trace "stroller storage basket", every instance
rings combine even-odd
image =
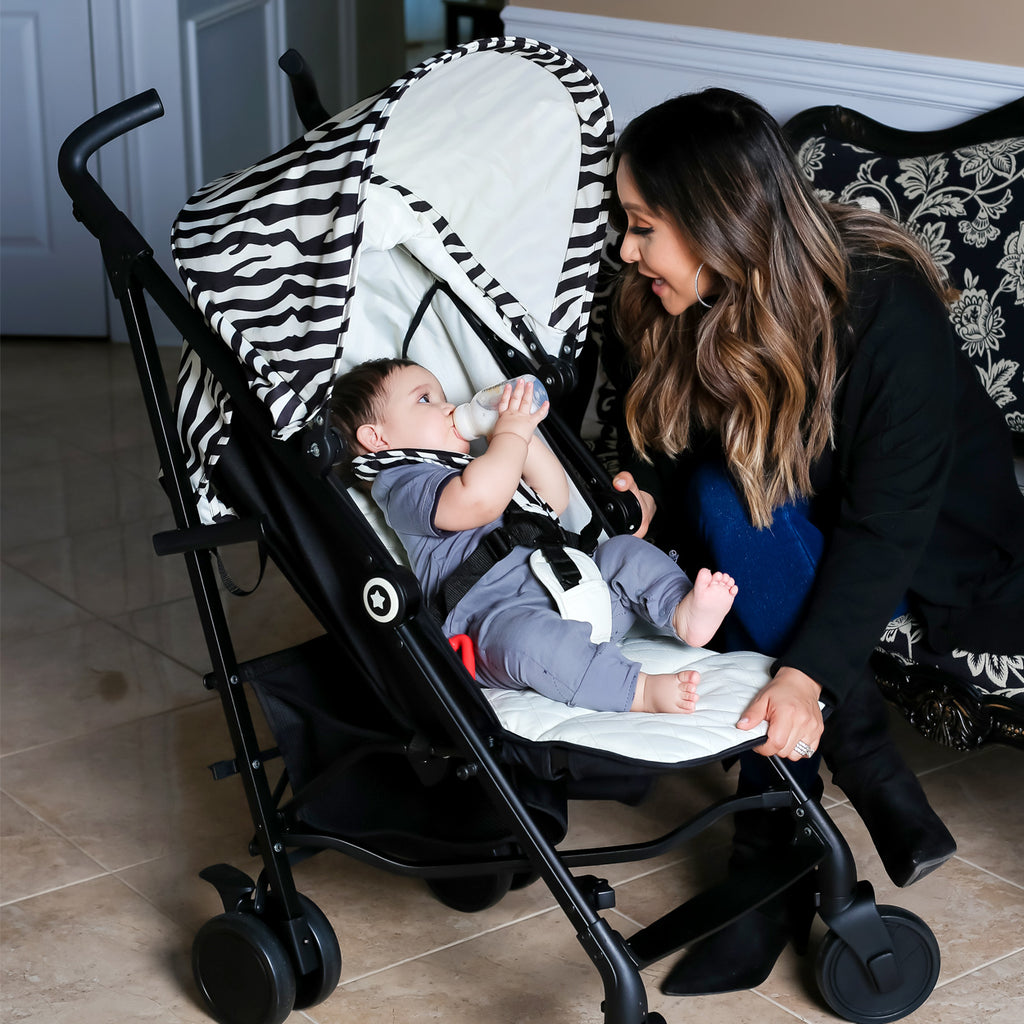
[[[71,135],[60,152],[60,174],[80,220],[100,241],[111,285],[125,318],[176,524],[157,549],[185,557],[213,668],[205,682],[220,695],[234,751],[214,772],[240,775],[252,815],[259,879],[220,863],[201,874],[217,888],[225,911],[200,928],[192,951],[195,979],[209,1011],[220,1020],[278,1022],[331,996],[341,977],[340,947],[324,913],[296,890],[293,867],[309,854],[330,849],[393,873],[421,877],[441,901],[465,912],[485,908],[516,886],[539,878],[554,897],[601,978],[600,1017],[608,1024],[658,1024],[639,972],[805,877],[812,878],[819,913],[830,929],[822,951],[821,994],[849,1020],[896,1020],[924,1002],[936,981],[939,955],[926,925],[897,908],[877,908],[839,831],[776,758],[779,787],[762,795],[723,800],[645,842],[565,850],[568,802],[588,795],[637,802],[655,777],[732,756],[762,740],[732,728],[739,712],[767,677],[767,658],[696,653],[662,637],[637,636],[627,654],[650,666],[683,656],[700,660],[703,706],[697,716],[590,715],[531,694],[485,693],[471,681],[374,512],[330,475],[332,438],[323,410],[336,373],[370,355],[407,354],[431,365],[455,402],[503,376],[533,371],[557,399],[543,433],[572,480],[569,528],[610,534],[636,518],[578,438],[579,391],[588,391],[587,319],[604,234],[612,125],[604,95],[589,70],[556,48],[523,39],[478,40],[423,63],[378,96],[326,121],[300,58],[289,57],[308,133],[279,153],[199,190],[174,226],[174,249],[191,304],[159,269],[148,246],[88,173],[85,163],[99,146],[161,115],[160,100],[152,91],[100,114]],[[675,849],[727,815],[758,808],[791,812],[801,824],[787,858],[698,895],[626,938],[601,915],[615,901],[611,888],[584,869],[647,859]],[[253,661],[236,656],[214,567],[214,549],[256,538],[325,629],[320,639]],[[160,366],[146,307],[151,299],[186,339],[174,408]],[[254,693],[274,734],[276,750],[261,751],[250,711]],[[279,751],[285,767],[273,789],[265,761]],[[613,722],[615,735],[593,729],[594,719]]]

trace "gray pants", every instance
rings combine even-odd
[[[562,619],[549,595],[525,564],[493,581],[485,577],[466,594],[445,624],[454,632],[466,632],[473,640],[477,658],[477,679],[482,685],[510,689],[533,689],[561,703],[603,711],[629,711],[635,691],[640,666],[624,657],[614,641],[622,638],[638,618],[658,627],[671,627],[671,618],[680,600],[693,588],[689,579],[672,560],[652,544],[627,534],[610,538],[599,546],[593,557],[610,589],[612,610],[612,641],[596,645],[590,641],[591,624]]]

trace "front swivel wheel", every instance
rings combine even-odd
[[[241,911],[231,911],[210,919],[197,932],[192,949],[193,974],[201,995],[211,1015],[222,1024],[282,1024],[292,1011],[296,996],[296,979],[289,956],[283,944],[267,923],[253,913]]]
[[[890,935],[897,966],[899,980],[893,991],[879,992],[869,973],[845,941],[832,931],[828,932],[819,947],[816,968],[817,983],[823,998],[838,1015],[855,1024],[885,1024],[905,1017],[921,1006],[933,991],[939,974],[940,956],[938,945],[929,927],[914,914],[900,907],[879,905],[877,910]]]

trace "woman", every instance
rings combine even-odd
[[[627,471],[615,483],[639,495],[648,525],[660,489],[662,540],[681,546],[662,520],[681,493],[717,568],[734,575],[740,589],[733,613],[741,628],[726,644],[763,650],[776,658],[773,678],[744,712],[741,728],[768,722],[767,740],[757,751],[792,759],[813,792],[820,752],[867,825],[892,880],[907,886],[953,855],[955,844],[886,734],[886,708],[866,668],[873,645],[904,600],[924,623],[931,646],[1019,654],[1024,613],[1024,501],[1014,483],[1009,435],[997,410],[955,348],[945,305],[953,294],[922,247],[890,220],[858,208],[821,203],[797,166],[778,125],[760,105],[733,92],[715,89],[667,101],[628,124],[617,146],[616,189],[624,219],[616,318],[631,376],[623,413],[643,490]],[[750,987],[764,981],[787,940],[797,938],[811,917],[795,891],[692,948],[673,971],[665,990],[684,994]],[[765,846],[787,839],[789,828],[765,813],[738,816],[733,865],[756,859]],[[762,757],[743,758],[740,790],[761,791],[771,782]],[[818,699],[837,708],[825,727]],[[669,526],[685,537],[673,509]]]

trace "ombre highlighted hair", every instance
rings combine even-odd
[[[800,170],[777,122],[755,101],[726,89],[710,89],[672,99],[644,112],[626,126],[616,146],[616,162],[624,161],[643,201],[655,214],[674,222],[695,254],[721,282],[711,309],[693,305],[678,316],[669,315],[635,266],[623,268],[615,303],[615,320],[637,373],[624,402],[626,423],[636,451],[647,459],[650,448],[674,455],[686,449],[695,426],[720,435],[727,463],[745,499],[753,524],[770,526],[774,511],[786,502],[811,496],[810,467],[833,440],[833,408],[851,261],[861,256],[891,259],[913,264],[945,302],[956,296],[926,251],[891,218],[855,207],[821,202]]]

